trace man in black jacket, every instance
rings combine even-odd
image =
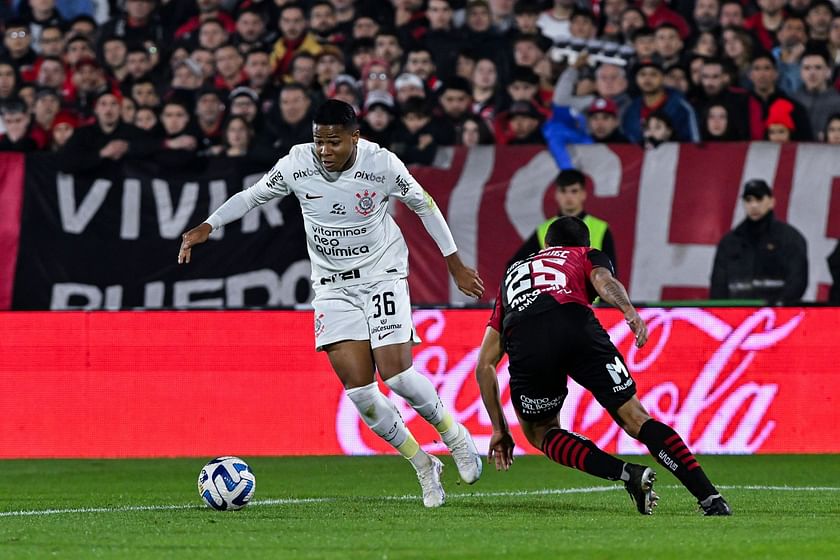
[[[796,302],[800,300],[808,284],[808,271],[807,248],[805,239],[795,228],[776,219],[773,212],[775,200],[768,184],[760,179],[752,179],[745,184],[742,197],[744,202],[747,218],[732,231],[725,235],[718,246],[712,273],[710,294],[712,299],[762,299],[774,304]]]
[[[60,166],[63,171],[71,173],[90,172],[104,172],[118,167],[125,158],[139,159],[151,155],[157,147],[157,142],[144,131],[132,125],[122,122],[120,116],[120,100],[111,90],[98,95],[93,104],[93,108],[96,119],[94,124],[78,128],[60,154],[61,158]]]

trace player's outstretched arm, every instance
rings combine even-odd
[[[449,271],[461,292],[471,297],[481,298],[484,293],[484,285],[476,270],[465,266],[456,252],[445,257]]]
[[[191,250],[193,246],[203,243],[207,241],[212,230],[212,226],[205,222],[186,232],[182,236],[182,241],[179,252],[178,259],[178,264],[189,263],[191,258]]]
[[[510,434],[501,403],[496,368],[503,355],[500,333],[492,328],[487,326],[480,349],[476,369],[476,376],[484,405],[493,426],[493,435],[489,443],[488,456],[488,462],[495,463],[497,470],[508,470],[513,462],[513,452],[515,444]]]
[[[590,274],[590,280],[593,286],[603,300],[624,312],[625,320],[635,335],[637,347],[641,347],[646,343],[648,336],[646,324],[634,307],[625,288],[606,267],[594,267]]]
[[[190,263],[192,247],[207,241],[212,231],[241,218],[253,208],[272,199],[286,196],[289,192],[288,185],[284,182],[281,167],[287,161],[289,156],[284,156],[271,170],[266,173],[252,186],[231,196],[201,224],[183,234],[178,259],[179,264]]]

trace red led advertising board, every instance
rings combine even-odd
[[[0,313],[0,458],[71,457],[138,457],[242,455],[366,454],[392,451],[361,422],[323,354],[314,352],[312,312],[134,312]],[[840,363],[833,352],[840,326],[840,308],[649,308],[641,311],[652,332],[648,346],[636,351],[621,315],[613,310],[597,310],[598,316],[625,357],[639,388],[640,399],[652,415],[673,426],[697,453],[840,453]],[[473,373],[489,310],[417,310],[413,319],[423,342],[415,347],[415,367],[432,380],[452,414],[472,430],[480,450],[486,450],[491,430]],[[620,431],[590,395],[573,383],[559,418],[564,427],[586,435],[611,453],[643,453],[647,450]],[[442,451],[435,432],[400,397],[390,395],[418,440],[430,451]],[[505,409],[521,452],[533,453],[517,425],[509,399],[507,361],[498,368]]]

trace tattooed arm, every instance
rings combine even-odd
[[[635,309],[623,285],[613,275],[608,268],[600,267],[594,267],[590,274],[590,281],[602,300],[621,310],[624,314],[625,320],[635,335],[637,347],[641,347],[647,342],[648,334],[646,325]]]

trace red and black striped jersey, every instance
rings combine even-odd
[[[558,304],[573,303],[588,306],[598,295],[590,281],[590,273],[594,267],[603,267],[613,270],[610,260],[602,251],[587,247],[549,247],[511,265],[505,273],[488,326],[500,332],[509,328],[525,318],[556,308]]]

